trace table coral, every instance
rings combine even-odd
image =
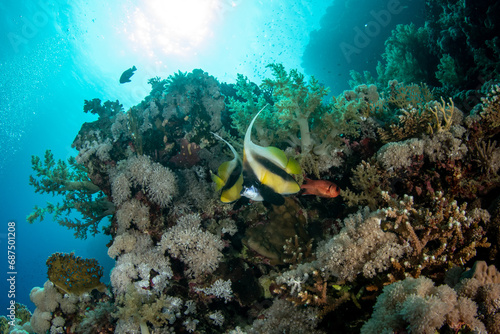
[[[80,257],[76,257],[73,253],[69,254],[55,253],[47,259],[48,273],[49,280],[59,289],[65,293],[80,294],[85,292],[89,292],[94,289],[102,290],[106,288],[104,284],[100,282],[103,274],[102,268],[95,259],[84,259]]]

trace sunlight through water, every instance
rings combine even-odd
[[[129,39],[134,43],[133,50],[140,50],[151,57],[160,56],[156,53],[160,52],[164,55],[186,55],[190,53],[197,47],[212,36],[210,28],[217,16],[217,12],[220,7],[220,0],[194,0],[176,1],[150,0],[142,3],[140,7],[136,7],[133,12],[132,17],[130,17],[131,25],[125,28],[124,33],[128,34]]]

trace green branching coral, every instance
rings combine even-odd
[[[305,82],[304,75],[295,70],[291,70],[288,74],[282,64],[271,64],[266,67],[272,68],[274,80],[270,79],[264,80],[263,86],[272,90],[275,101],[275,107],[279,114],[277,115],[282,126],[291,132],[298,131],[300,136],[301,148],[302,153],[309,153],[313,146],[310,129],[314,122],[319,122],[324,111],[322,107],[322,99],[329,93],[329,89],[323,86],[312,76],[308,84]]]
[[[236,83],[234,86],[238,98],[230,97],[228,105],[231,112],[232,125],[239,133],[243,137],[254,115],[265,106],[268,102],[262,94],[258,94],[261,92],[258,86],[252,82],[245,76],[238,74]],[[268,123],[269,113],[264,112],[262,116],[257,119],[257,125],[265,120],[267,125]]]
[[[103,105],[101,105],[101,99],[95,98],[91,100],[84,100],[84,112],[86,113],[90,112],[90,113],[99,115],[99,117],[105,118],[109,118],[117,114],[123,110],[122,105],[117,101],[114,102],[110,101],[105,101]]]
[[[407,83],[413,83],[428,82],[428,73],[424,70],[430,66],[429,62],[435,58],[430,55],[427,47],[428,41],[428,32],[426,28],[422,27],[418,28],[412,23],[408,25],[399,25],[392,32],[392,36],[387,39],[385,43],[385,52],[383,56],[386,64],[379,63],[377,67],[378,79],[383,86],[390,80],[396,80]]]
[[[32,156],[32,168],[36,176],[31,175],[29,183],[35,188],[35,192],[40,193],[46,193],[54,195],[64,195],[62,203],[55,204],[47,203],[47,208],[42,208],[35,206],[34,210],[27,218],[28,223],[32,223],[36,220],[43,220],[46,214],[52,214],[57,222],[62,225],[75,230],[75,237],[85,239],[89,230],[92,235],[98,234],[98,224],[105,217],[114,213],[114,206],[100,190],[87,178],[87,171],[85,167],[77,163],[74,157],[70,157],[67,163],[62,160],[56,161],[51,151],[47,149],[43,162],[39,156]],[[83,220],[75,218],[71,219],[67,217],[74,210],[78,211],[83,217]]]

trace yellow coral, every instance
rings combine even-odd
[[[76,257],[74,253],[68,254],[58,253],[54,253],[47,259],[48,273],[49,280],[59,289],[66,293],[81,294],[96,289],[103,292],[106,288],[104,284],[100,282],[103,272],[102,268],[95,259],[84,259],[80,257]]]
[[[453,123],[453,114],[455,109],[454,104],[450,97],[450,103],[445,103],[444,99],[441,96],[441,103],[437,102],[435,106],[429,109],[430,114],[434,115],[435,121],[435,127],[437,132],[444,131],[448,131],[451,127]],[[430,126],[430,131],[431,133],[435,130],[432,125],[428,125]]]

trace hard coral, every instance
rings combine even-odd
[[[49,280],[59,289],[65,293],[80,294],[96,289],[101,291],[107,288],[100,280],[103,274],[102,268],[95,259],[84,259],[73,254],[54,253],[47,259],[48,273]]]
[[[460,205],[454,200],[449,200],[443,192],[437,192],[428,206],[415,204],[412,196],[405,196],[401,199],[391,197],[386,191],[381,194],[389,206],[381,211],[388,217],[383,224],[384,228],[397,234],[403,239],[408,241],[413,250],[411,256],[404,258],[401,264],[393,260],[393,266],[406,275],[410,274],[417,277],[424,271],[431,273],[441,270],[451,264],[461,265],[468,261],[476,255],[476,248],[490,246],[485,236],[484,226],[488,222],[490,217],[487,211],[482,209],[466,210],[467,202]]]
[[[27,222],[32,223],[38,219],[41,221],[47,213],[52,214],[59,224],[75,230],[75,237],[85,239],[89,230],[93,236],[98,233],[98,226],[100,221],[110,214],[114,213],[114,206],[101,191],[99,187],[89,180],[86,167],[76,162],[75,158],[71,157],[67,163],[62,160],[56,161],[50,150],[47,150],[43,162],[38,156],[32,156],[32,168],[36,173],[36,177],[30,175],[30,184],[35,188],[35,192],[63,195],[63,202],[55,205],[48,203],[47,208],[42,208],[35,206],[34,210],[27,218]],[[83,217],[83,221],[78,219],[60,218],[63,213],[69,213],[74,210],[80,212]]]

